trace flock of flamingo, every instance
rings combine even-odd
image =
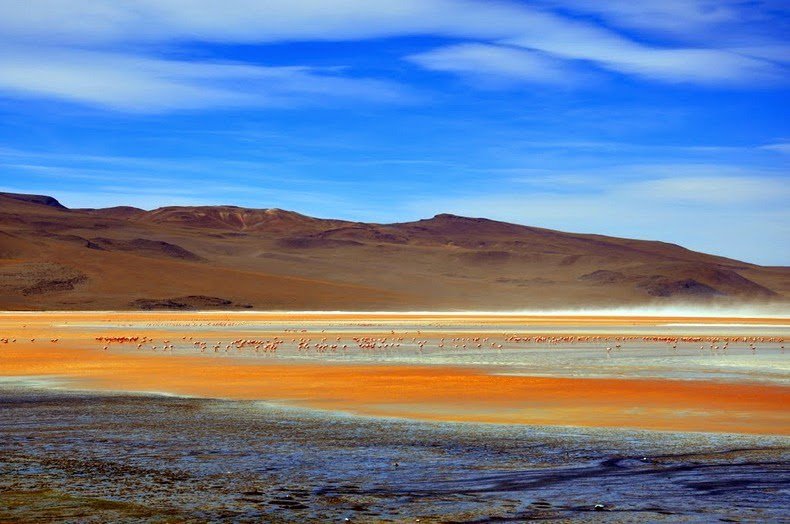
[[[192,347],[203,353],[241,353],[248,351],[255,353],[276,353],[282,347],[290,347],[300,352],[309,352],[318,354],[357,349],[366,352],[413,348],[421,352],[427,347],[439,350],[499,350],[518,347],[567,346],[581,344],[591,347],[599,347],[609,354],[629,344],[654,344],[677,350],[679,344],[718,354],[727,352],[731,345],[740,344],[755,352],[759,346],[774,346],[784,353],[784,338],[763,336],[678,336],[656,335],[567,335],[515,334],[505,333],[499,336],[425,336],[422,332],[397,334],[392,330],[389,335],[351,335],[345,338],[336,333],[328,337],[324,329],[315,336],[308,336],[306,329],[284,329],[285,336],[275,335],[263,338],[239,338],[232,340],[209,341],[190,336],[182,336],[178,346],[168,339],[156,340],[146,335],[116,336],[97,336],[94,340],[102,345],[102,350],[108,350],[113,345],[135,345],[137,350],[170,351]],[[291,336],[298,333],[302,336]]]
[[[299,352],[309,352],[319,354],[357,349],[366,352],[413,348],[421,352],[428,346],[438,350],[500,350],[504,348],[584,345],[603,348],[608,357],[614,350],[621,350],[626,344],[657,344],[677,350],[679,343],[688,347],[692,346],[718,354],[725,354],[731,345],[740,344],[755,352],[759,346],[775,346],[784,354],[784,338],[763,336],[681,336],[657,335],[566,335],[520,334],[504,333],[498,337],[492,335],[448,336],[425,336],[422,331],[398,333],[391,329],[388,335],[352,335],[345,338],[337,333],[329,337],[324,329],[312,336],[308,329],[283,329],[284,336],[274,335],[263,338],[239,338],[232,340],[211,341],[198,339],[194,336],[182,336],[178,345],[168,339],[155,339],[147,335],[106,335],[93,337],[105,351],[113,347],[134,345],[136,349],[168,352],[191,347],[202,353],[242,353],[246,352],[272,354],[284,346],[289,346]],[[17,339],[10,337],[0,337],[1,344],[17,343]],[[218,322],[211,325],[226,327],[231,324]],[[57,343],[60,338],[48,338],[49,343]],[[30,343],[35,343],[37,338],[30,338]]]

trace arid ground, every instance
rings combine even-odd
[[[785,267],[767,267],[697,252],[669,243],[562,232],[489,220],[444,214],[410,223],[376,224],[315,218],[279,209],[249,209],[231,206],[166,207],[148,211],[136,208],[68,209],[49,196],[0,194],[0,310],[356,310],[541,310],[568,307],[700,304],[714,305],[772,304],[786,308],[790,294],[790,270]]]

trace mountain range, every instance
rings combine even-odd
[[[563,232],[490,220],[445,214],[410,222],[380,224],[316,218],[280,209],[251,209],[232,206],[163,207],[149,211],[132,207],[69,209],[50,196],[0,193],[0,310],[32,309],[81,310],[113,309],[406,310],[526,310],[646,304],[786,302],[790,296],[790,268],[762,266],[689,250],[672,243]]]

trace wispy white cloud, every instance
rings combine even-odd
[[[790,142],[776,142],[778,143],[767,144],[759,147],[760,149],[782,153],[786,154],[790,154]]]
[[[737,165],[714,163],[675,162],[631,163],[618,163],[610,162],[599,167],[579,168],[544,167],[533,169],[512,168],[503,170],[493,170],[497,173],[511,173],[510,181],[521,183],[543,183],[544,179],[551,181],[558,179],[584,182],[592,186],[613,186],[619,183],[633,183],[642,181],[683,179],[696,180],[748,180],[753,178],[759,181],[782,181],[787,171],[777,168],[761,168],[745,165]]]
[[[742,146],[728,145],[695,145],[691,144],[687,145],[652,143],[648,144],[632,142],[608,140],[560,140],[526,140],[515,142],[514,147],[545,150],[609,152],[618,152],[661,151],[679,153],[692,153],[709,154],[732,152],[746,152],[770,149],[772,145],[752,146],[746,145]]]
[[[513,14],[522,25],[517,35],[513,36],[510,25],[505,26],[499,38],[493,39],[486,45],[474,44],[446,46],[408,58],[430,69],[455,72],[478,77],[484,74],[528,81],[570,82],[588,64],[617,73],[670,83],[690,83],[714,87],[723,85],[748,87],[786,84],[788,71],[784,65],[788,60],[787,47],[779,38],[744,36],[731,42],[702,42],[686,38],[683,31],[677,31],[680,38],[660,44],[638,42],[603,26],[577,20],[532,7]],[[712,7],[708,1],[647,3],[633,2],[581,2],[546,2],[579,10],[596,10],[638,24],[663,27],[714,28],[717,23],[737,19],[740,15],[734,6]],[[503,44],[522,47],[531,53],[518,53],[510,47],[493,46]]]
[[[767,45],[758,45],[736,46],[727,49],[733,52],[747,56],[767,60],[786,65],[790,62],[790,45],[778,44],[769,44]]]
[[[758,58],[747,56],[727,50],[707,49],[667,49],[647,47],[607,33],[584,28],[577,34],[559,34],[553,39],[547,39],[543,34],[507,40],[507,46],[484,44],[461,44],[446,46],[406,58],[428,69],[457,73],[476,79],[487,78],[531,83],[578,84],[580,80],[590,78],[591,74],[584,75],[578,61],[587,61],[610,71],[672,83],[689,83],[711,86],[765,85],[780,84],[786,81],[786,71],[780,65]]]
[[[662,0],[658,2],[636,2],[632,0],[544,0],[543,5],[575,10],[581,12],[599,15],[612,24],[624,27],[663,31],[674,33],[684,33],[694,30],[700,30],[743,19],[744,14],[740,7],[743,3],[738,0]]]
[[[426,68],[471,76],[478,80],[558,84],[573,83],[590,63],[602,69],[652,80],[693,83],[711,86],[784,83],[788,72],[779,64],[785,47],[779,39],[740,38],[737,48],[689,46],[681,42],[653,45],[641,44],[602,26],[569,17],[568,12],[583,13],[592,12],[628,25],[712,27],[742,14],[743,7],[730,2],[718,7],[708,0],[671,0],[654,3],[619,1],[555,0],[527,4],[509,1],[455,0],[337,0],[294,0],[287,2],[272,0],[139,0],[135,2],[104,2],[97,0],[42,0],[31,2],[0,2],[0,86],[6,93],[53,97],[127,111],[152,111],[221,107],[265,107],[352,99],[390,102],[404,97],[393,84],[367,78],[356,78],[347,71],[331,71],[302,67],[273,67],[155,58],[150,53],[151,44],[177,45],[184,42],[263,43],[290,41],[338,41],[414,35],[426,35],[466,40],[462,43],[411,55],[408,59]],[[500,45],[504,43],[522,47],[522,51]]]
[[[344,0],[329,2],[322,0],[226,0],[222,2],[207,0],[139,0],[135,2],[103,2],[99,0],[40,0],[32,3],[12,1],[0,3],[0,32],[9,39],[70,44],[108,44],[128,42],[200,41],[260,43],[286,41],[355,40],[395,36],[432,34],[442,36],[477,38],[492,38],[517,35],[553,17],[538,10],[515,2],[467,0]]]
[[[690,203],[705,205],[728,206],[733,204],[762,205],[787,201],[790,196],[790,185],[780,178],[767,178],[759,176],[683,176],[674,178],[664,178],[633,183],[617,191],[634,199],[643,200]]]
[[[467,43],[443,47],[407,57],[411,61],[428,69],[462,74],[475,79],[479,84],[496,86],[518,82],[557,85],[572,85],[583,76],[559,60],[546,56],[542,53],[509,47],[495,45],[472,43]]]
[[[165,157],[149,156],[120,156],[95,154],[44,152],[0,147],[0,170],[8,173],[15,172],[31,182],[76,183],[80,181],[105,182],[109,181],[122,182],[130,186],[161,185],[162,181],[187,179],[194,180],[213,180],[219,173],[242,184],[249,184],[241,187],[280,184],[286,181],[284,172],[288,173],[287,182],[291,184],[303,184],[317,187],[329,182],[314,172],[294,173],[291,163],[263,160],[217,157],[213,155],[197,155]],[[199,184],[191,187],[192,191],[207,191],[206,185]],[[183,187],[182,183],[177,183],[176,188]],[[340,181],[328,181],[338,185]]]
[[[510,44],[537,50],[570,60],[586,60],[608,70],[668,82],[686,82],[706,85],[735,84],[762,84],[783,83],[786,78],[786,71],[779,64],[760,58],[749,56],[726,49],[718,49],[650,46],[633,41],[604,29],[580,23],[569,24],[552,34],[531,33],[506,41]]]
[[[727,23],[759,22],[778,12],[789,12],[783,0],[762,0],[758,2],[744,2],[740,0],[663,0],[659,2],[637,2],[630,0],[535,0],[529,3],[510,0],[336,0],[330,3],[323,0],[227,0],[220,2],[209,0],[137,0],[133,2],[108,2],[97,0],[40,0],[33,2],[10,0],[0,3],[0,32],[7,40],[69,44],[106,44],[132,42],[196,41],[253,43],[302,40],[354,40],[394,36],[430,34],[460,38],[481,39],[507,38],[531,33],[552,34],[568,25],[566,14],[599,15],[616,26],[667,30],[687,38],[697,33],[715,30]]]
[[[329,100],[349,100],[355,103],[367,101],[400,101],[408,98],[404,91],[391,83],[378,80],[340,76],[331,71],[305,67],[268,67],[240,64],[169,60],[126,54],[69,49],[18,48],[8,48],[0,56],[0,89],[6,92],[60,98],[119,110],[149,112],[183,109],[227,107],[266,107],[325,103]]]

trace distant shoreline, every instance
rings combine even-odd
[[[724,324],[736,322],[745,324],[790,325],[790,310],[783,314],[776,311],[699,311],[689,312],[666,310],[644,310],[634,309],[630,314],[620,310],[591,310],[586,312],[562,311],[497,312],[487,311],[369,311],[273,310],[269,311],[257,310],[234,311],[230,310],[162,310],[152,311],[130,310],[10,310],[0,311],[2,317],[45,315],[82,316],[131,316],[137,318],[165,318],[169,316],[183,318],[194,316],[204,319],[214,317],[265,320],[331,320],[340,321],[363,320],[417,320],[426,321],[435,320],[482,324],[505,324],[526,321],[549,325],[576,322],[587,324],[608,324],[625,322],[650,325],[671,323],[684,324]]]

